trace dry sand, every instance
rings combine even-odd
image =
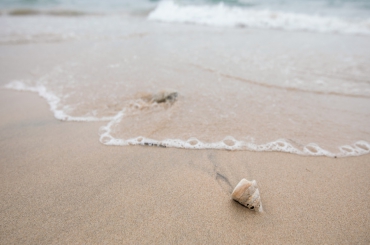
[[[305,157],[285,153],[211,150],[189,150],[153,147],[108,147],[99,143],[97,134],[99,126],[105,123],[87,123],[61,122],[53,118],[46,102],[34,94],[0,90],[0,244],[166,244],[366,244],[370,244],[370,155],[347,158]],[[242,177],[258,181],[265,213],[252,212],[230,199],[231,190]]]

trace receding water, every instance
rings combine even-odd
[[[5,14],[0,18],[1,83],[8,88],[36,92],[47,100],[56,118],[68,121],[106,121],[106,125],[99,130],[100,142],[109,145],[125,145],[132,144],[199,149],[207,148],[236,150],[281,151],[304,155],[355,156],[370,152],[370,38],[366,8],[356,8],[365,2],[289,1],[229,1],[187,1],[107,1],[101,4],[84,1],[52,1],[2,2],[1,7]],[[171,95],[167,101],[165,95],[176,92],[177,97]],[[307,6],[315,6],[317,12],[312,12]],[[359,15],[351,15],[354,8]],[[344,6],[353,6],[345,11]]]

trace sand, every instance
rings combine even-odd
[[[102,145],[98,140],[98,128],[105,123],[62,122],[55,119],[49,110],[46,102],[35,94],[0,89],[0,244],[201,244],[370,244],[370,155],[344,158],[306,157],[286,153],[213,150],[189,150],[169,148],[132,146],[128,147],[111,147]],[[231,200],[230,194],[234,186],[244,177],[257,180],[260,189],[264,212],[256,213]]]

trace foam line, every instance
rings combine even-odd
[[[142,145],[153,146],[170,147],[190,149],[219,149],[234,150],[269,151],[274,151],[290,153],[301,155],[312,156],[344,157],[351,156],[357,156],[370,153],[370,144],[365,141],[358,141],[351,145],[345,145],[338,147],[339,152],[335,153],[325,150],[315,143],[311,143],[305,146],[301,149],[296,148],[285,139],[281,139],[263,144],[258,145],[253,143],[237,140],[230,136],[225,137],[224,140],[217,142],[203,142],[194,137],[187,140],[175,139],[166,139],[161,141],[140,136],[128,139],[120,139],[112,136],[112,127],[120,122],[124,118],[126,109],[124,109],[112,117],[74,117],[67,114],[62,110],[58,109],[60,102],[60,98],[53,93],[49,91],[43,86],[30,86],[21,81],[14,81],[4,86],[6,88],[21,91],[28,91],[37,93],[43,98],[47,100],[51,110],[56,118],[63,121],[84,121],[88,122],[97,121],[109,121],[106,126],[102,126],[99,130],[100,142],[106,145],[124,146],[131,145]]]
[[[38,93],[39,96],[45,99],[48,103],[50,107],[50,109],[53,113],[55,118],[56,118],[63,121],[91,121],[89,122],[98,121],[109,121],[113,119],[115,117],[100,117],[102,118],[94,117],[77,117],[71,116],[67,114],[62,110],[58,109],[58,107],[60,104],[60,98],[53,93],[49,91],[45,87],[41,85],[33,86],[26,85],[24,82],[20,81],[13,81],[5,85],[5,88],[11,89],[19,91],[26,91]]]
[[[166,139],[162,141],[148,138],[141,136],[128,139],[119,139],[112,136],[112,127],[120,122],[125,117],[125,110],[123,110],[114,117],[107,125],[100,128],[100,142],[106,145],[124,146],[131,145],[141,145],[150,146],[169,147],[191,149],[215,149],[238,150],[246,150],[262,152],[265,151],[273,151],[291,153],[300,155],[311,156],[343,157],[364,155],[370,153],[370,144],[365,141],[358,141],[351,145],[346,145],[338,147],[339,152],[335,153],[329,151],[322,148],[318,145],[314,143],[308,144],[301,149],[296,148],[285,139],[280,139],[260,145],[243,141],[239,141],[230,136],[225,137],[224,140],[217,142],[203,142],[194,137],[187,140],[175,139]],[[232,141],[232,145],[225,143]]]

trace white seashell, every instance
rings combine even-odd
[[[232,198],[236,201],[243,205],[252,210],[258,211],[262,212],[262,205],[259,192],[256,181],[255,180],[251,181],[245,180],[247,179],[242,179],[237,185],[234,189],[232,193]]]

